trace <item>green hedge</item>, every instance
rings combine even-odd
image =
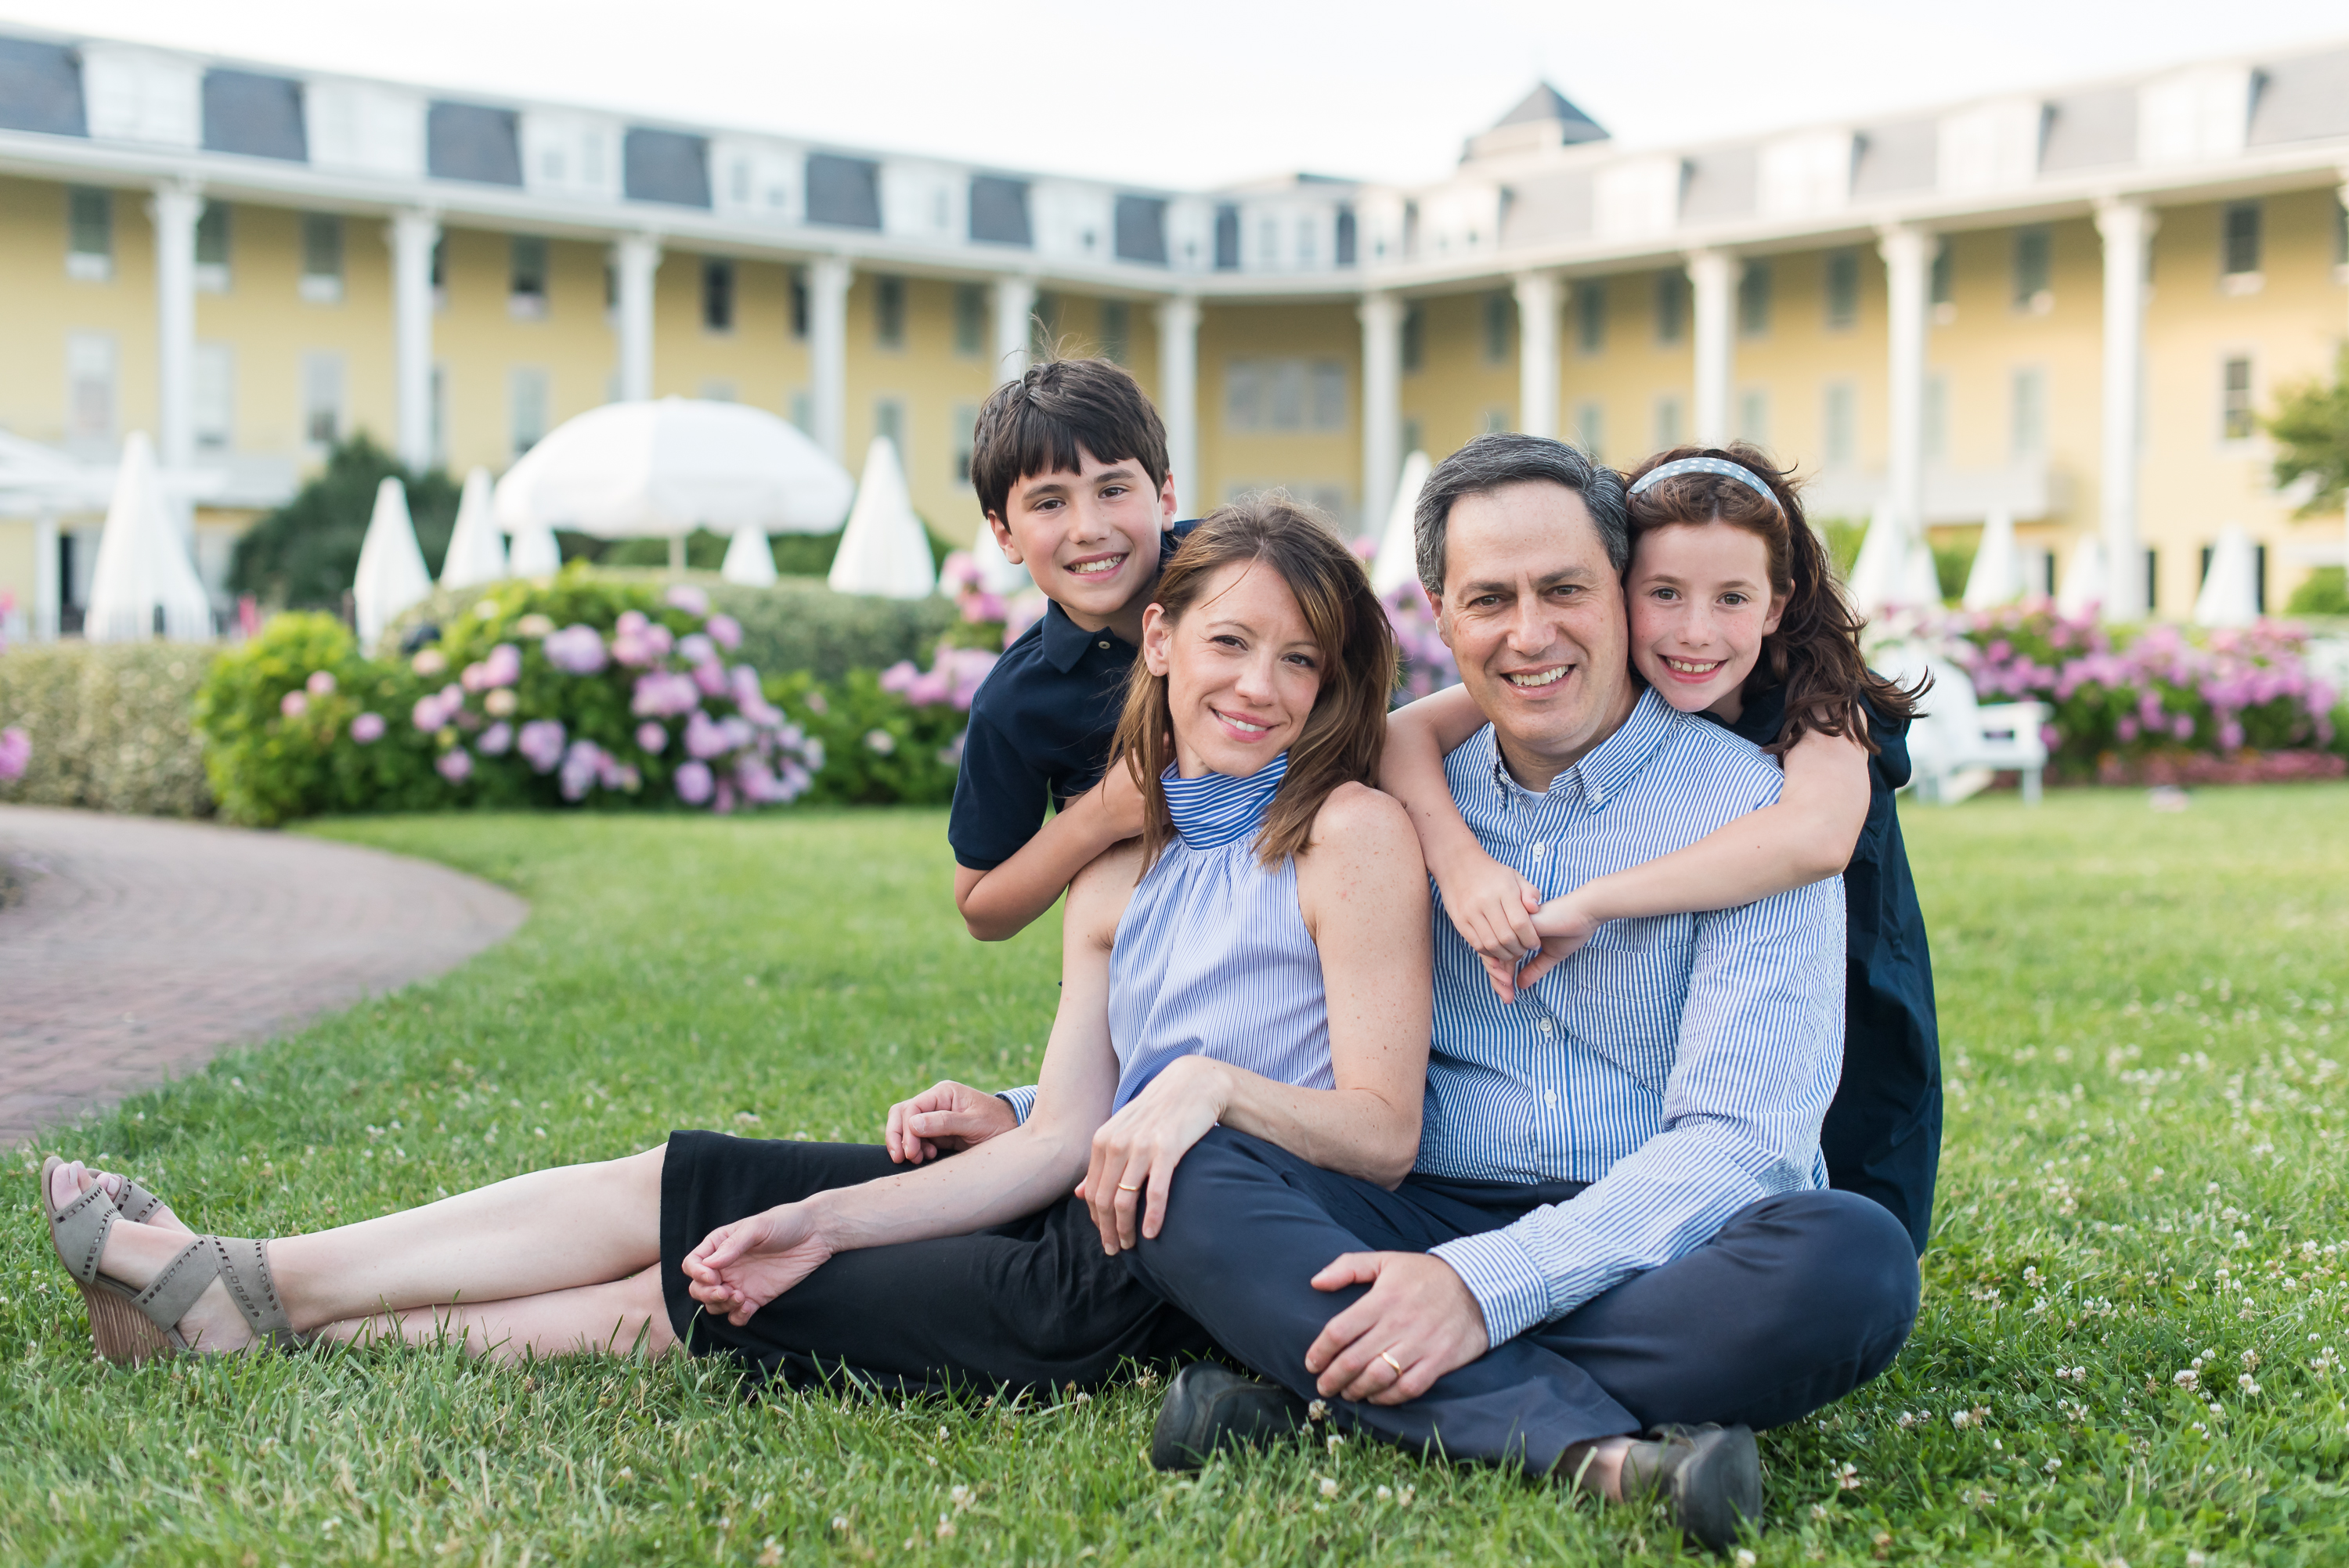
[[[22,779],[0,784],[0,800],[173,817],[206,817],[214,808],[191,718],[194,701],[214,652],[205,646],[167,644],[91,644],[75,641],[47,645],[15,645],[0,655],[0,725],[23,727],[33,743],[29,766]]]

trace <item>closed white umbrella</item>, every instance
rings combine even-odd
[[[357,632],[362,649],[372,650],[388,624],[403,612],[429,596],[433,585],[416,539],[403,485],[397,478],[387,477],[379,483],[373,512],[362,546],[352,591]]]
[[[464,483],[459,511],[440,579],[442,588],[462,588],[502,580],[509,574],[504,543],[492,515],[492,481],[486,469],[476,467],[469,473]]]
[[[1891,604],[1901,602],[1907,579],[1908,538],[1905,531],[1886,511],[1879,510],[1870,520],[1847,583],[1847,595],[1855,612],[1872,618]]]
[[[143,432],[133,432],[126,442],[94,567],[84,634],[92,641],[144,641],[154,635],[159,611],[164,634],[175,640],[204,640],[212,635],[211,602],[190,558],[184,536],[168,511],[149,438]]]
[[[508,562],[508,574],[519,578],[538,578],[551,576],[561,570],[562,562],[559,543],[553,530],[545,521],[533,519],[511,526],[512,535]]]
[[[1373,591],[1382,599],[1402,586],[1417,581],[1415,512],[1418,499],[1431,468],[1430,457],[1423,450],[1414,450],[1406,457],[1399,477],[1393,502],[1371,562],[1371,575]]]
[[[2101,537],[2090,535],[2083,537],[2075,545],[2059,584],[2057,605],[2060,614],[2075,617],[2088,614],[2102,604],[2107,594],[2106,562]]]
[[[721,566],[720,576],[726,582],[750,586],[769,586],[778,581],[771,542],[766,532],[755,525],[746,524],[735,533],[730,543]]]
[[[839,528],[854,490],[848,473],[800,431],[771,413],[747,405],[674,398],[611,404],[581,414],[550,432],[508,470],[496,488],[495,517],[516,539],[532,523],[606,538],[684,537],[703,527],[730,536],[748,525],[772,532],[824,533]]]
[[[936,591],[935,563],[926,531],[913,509],[909,492],[894,445],[886,437],[875,437],[871,444],[852,510],[828,576],[829,586],[837,592],[908,599],[925,598]]]
[[[1012,563],[1003,552],[988,521],[982,516],[971,550],[973,562],[979,574],[981,587],[987,592],[999,595],[1015,593],[1031,584],[1032,578],[1026,566]]]
[[[2258,620],[2258,561],[2255,545],[2240,525],[2226,524],[2213,546],[2209,567],[2192,613],[2197,624],[2214,627],[2249,625]]]
[[[2013,602],[2023,593],[2023,563],[2016,542],[2012,513],[2002,510],[1990,513],[1964,588],[1962,603],[1969,610],[1985,609]]]

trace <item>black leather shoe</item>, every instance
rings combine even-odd
[[[1183,1368],[1170,1384],[1154,1427],[1150,1452],[1152,1465],[1163,1472],[1197,1470],[1214,1452],[1247,1447],[1264,1447],[1310,1424],[1307,1402],[1278,1385],[1255,1379],[1212,1363],[1199,1361]]]
[[[1742,1528],[1760,1529],[1763,1501],[1758,1450],[1750,1427],[1707,1425],[1693,1427],[1667,1426],[1655,1429],[1647,1440],[1633,1440],[1622,1461],[1622,1492],[1627,1501],[1658,1496],[1671,1502],[1674,1521],[1685,1535],[1716,1553],[1725,1553],[1737,1542]]]

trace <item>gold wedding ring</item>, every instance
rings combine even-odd
[[[1137,1191],[1141,1190],[1140,1185],[1130,1185],[1123,1183],[1117,1183],[1117,1190],[1123,1191]]]
[[[1390,1351],[1381,1351],[1378,1357],[1387,1363],[1399,1377],[1404,1374],[1405,1369],[1393,1357]]]

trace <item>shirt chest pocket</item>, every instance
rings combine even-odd
[[[1687,985],[1692,923],[1687,915],[1612,921],[1604,924],[1574,959],[1571,1001],[1576,1031],[1588,1046],[1648,1088],[1661,1095],[1671,1069],[1676,1044],[1675,1018]]]

